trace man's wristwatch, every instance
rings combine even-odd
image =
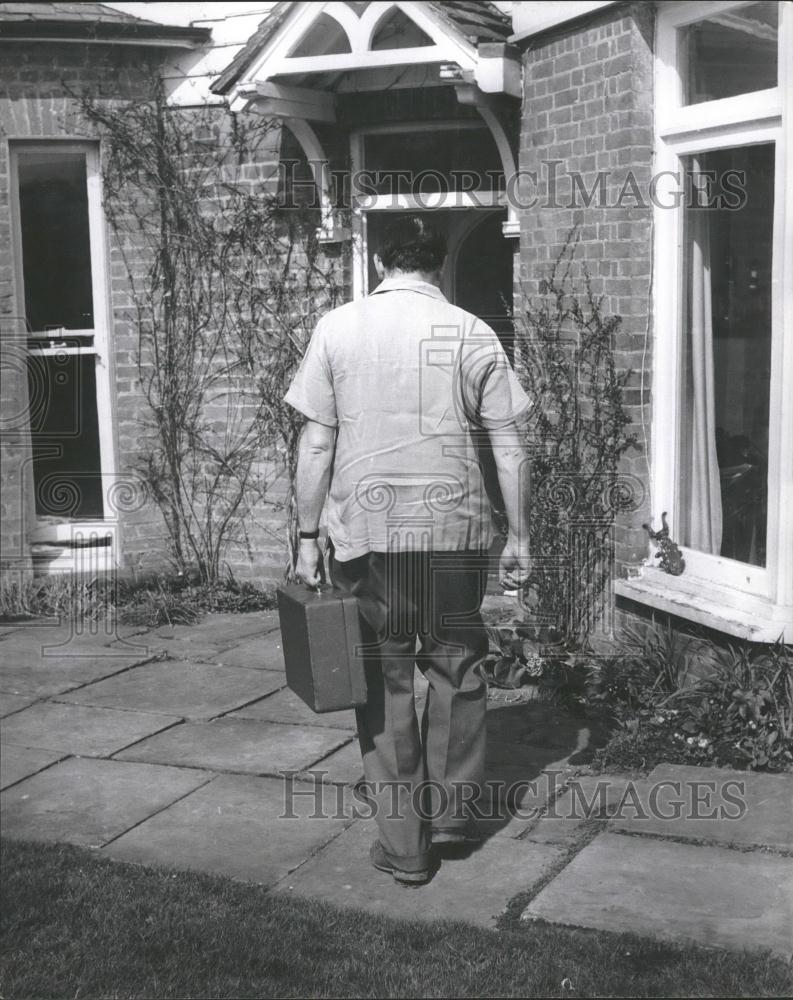
[[[319,538],[319,529],[316,529],[312,531],[299,531],[299,539],[303,540],[304,539],[315,540]]]

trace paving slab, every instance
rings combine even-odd
[[[546,705],[535,702],[508,703],[488,702],[486,774],[487,781],[502,781],[506,789],[537,778],[544,770],[564,768],[571,757],[583,756],[601,742],[602,735],[580,720]]]
[[[81,623],[68,623],[46,626],[39,626],[21,629],[13,634],[0,639],[0,652],[9,654],[36,650],[43,659],[54,658],[93,656],[124,656],[140,654],[140,647],[131,640],[122,640],[112,623],[106,626],[102,621],[96,624],[88,623],[85,628]]]
[[[741,847],[762,846],[793,852],[793,774],[764,774],[726,769],[664,764],[656,767],[646,780],[636,784],[636,802],[625,799],[624,815],[613,819],[609,827],[615,831],[662,836]]]
[[[148,864],[159,864],[210,872],[236,879],[272,885],[292,871],[332,838],[338,835],[350,821],[338,808],[332,788],[318,789],[326,801],[318,803],[317,818],[311,818],[317,804],[309,793],[285,801],[286,783],[280,780],[237,775],[222,775],[125,834],[106,848],[105,853],[123,860]]]
[[[141,662],[141,656],[116,656],[104,649],[97,651],[92,655],[42,658],[40,647],[34,646],[9,653],[0,645],[0,689],[8,693],[24,695],[39,698],[60,694],[119,672]]]
[[[0,789],[4,789],[64,758],[64,753],[40,749],[17,746],[9,744],[3,744],[0,748]]]
[[[116,710],[50,702],[39,702],[5,719],[0,724],[0,733],[4,742],[24,746],[53,750],[84,756],[107,756],[180,721],[178,717],[149,713]]]
[[[0,717],[4,717],[20,710],[32,704],[37,700],[35,696],[25,695],[19,695],[4,693],[0,693]]]
[[[369,847],[378,834],[374,822],[359,820],[299,869],[278,884],[277,889],[328,902],[338,906],[347,906],[396,918],[431,921],[441,919],[460,920],[491,928],[512,897],[531,888],[560,857],[560,849],[549,845],[522,844],[516,841],[500,839],[486,842],[466,859],[445,860],[431,882],[420,889],[408,890],[397,885],[390,875],[374,870],[369,861]]]
[[[159,640],[185,642],[191,645],[206,645],[217,647],[237,645],[243,639],[250,636],[265,633],[278,627],[278,612],[274,611],[256,612],[242,614],[224,613],[211,613],[206,615],[202,621],[192,625],[183,625],[163,626],[150,632],[151,641]]]
[[[349,737],[342,731],[317,727],[301,727],[249,720],[224,718],[205,723],[185,723],[144,741],[117,755],[117,759],[207,768],[219,771],[277,776],[280,771],[303,771],[339,747]]]
[[[554,923],[620,932],[630,932],[672,941],[727,948],[767,948],[788,960],[793,953],[793,865],[789,858],[766,853],[746,853],[720,847],[709,847],[605,832],[593,840],[542,890],[523,912],[523,919],[540,919]]]
[[[11,838],[67,842],[89,847],[101,846],[206,782],[211,777],[202,771],[86,758],[70,758],[26,779],[0,794],[3,835]]]
[[[600,775],[573,778],[565,789],[545,806],[542,814],[525,830],[524,839],[538,843],[552,843],[569,845],[580,835],[586,822],[593,819],[605,819],[624,799],[626,787],[630,784],[630,779],[617,776]]]
[[[301,725],[314,725],[355,731],[356,727],[355,713],[351,710],[347,711],[315,713],[297,694],[285,687],[275,693],[231,713],[231,717],[247,718]]]
[[[350,742],[313,765],[309,777],[323,782],[349,785],[354,786],[363,776],[363,764],[358,739],[352,738]],[[347,733],[348,738],[353,737],[353,733]]]
[[[207,646],[202,653],[202,658],[229,667],[241,667],[251,669],[262,669],[284,673],[283,649],[280,631],[277,629],[266,634],[245,639],[233,647],[223,649]]]
[[[83,687],[58,698],[64,702],[86,705],[122,708],[144,712],[161,713],[189,718],[210,718],[230,711],[252,700],[276,691],[283,683],[283,676],[273,672],[227,668],[219,665],[178,661],[159,661],[134,668],[119,675]]]

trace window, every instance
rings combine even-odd
[[[775,2],[758,2],[714,13],[710,16],[693,22],[680,29],[681,67],[684,86],[684,103],[688,105],[725,98],[771,88],[777,86],[779,4]]]
[[[783,374],[793,351],[792,292],[784,278],[783,246],[792,237],[790,155],[785,156],[786,131],[789,127],[790,85],[778,68],[792,63],[790,4],[706,3],[670,4],[658,17],[656,93],[656,175],[658,179],[655,246],[652,480],[653,514],[668,510],[672,535],[683,547],[687,572],[677,579],[647,569],[639,583],[619,588],[628,596],[663,606],[679,615],[688,609],[695,620],[738,635],[772,641],[793,624],[793,448],[784,430],[793,423],[793,410]],[[677,588],[688,593],[664,605],[663,596]]]
[[[23,321],[27,339],[29,404],[32,463],[32,512],[35,526],[30,533],[32,542],[75,542],[70,526],[105,520],[105,478],[112,469],[112,443],[107,356],[106,283],[97,148],[89,144],[39,143],[11,143],[13,180],[15,192],[15,272],[18,301],[24,305]]]
[[[370,238],[375,240],[388,214],[429,210],[434,225],[444,233],[451,249],[464,237],[467,213],[491,213],[500,227],[504,225],[504,169],[502,157],[491,129],[474,120],[393,124],[367,127],[351,135],[353,258],[353,284],[355,298],[365,294],[376,281],[368,249]],[[447,267],[447,277],[451,284],[443,290],[453,300],[456,294],[451,277],[451,269]]]

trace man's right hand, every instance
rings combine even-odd
[[[295,571],[295,575],[298,580],[305,583],[314,588],[324,581],[324,564],[322,551],[317,539],[300,539]]]
[[[499,579],[501,586],[506,590],[518,590],[526,584],[531,569],[528,537],[520,538],[510,533],[508,537],[500,558]]]

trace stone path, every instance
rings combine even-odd
[[[790,959],[793,944],[793,777],[663,766],[639,782],[617,777],[576,776],[599,736],[564,713],[502,693],[489,704],[488,778],[502,813],[482,822],[485,842],[467,857],[446,857],[430,886],[408,892],[368,865],[367,852],[376,830],[351,792],[362,771],[351,711],[317,716],[286,688],[277,618],[271,613],[208,616],[200,625],[76,635],[61,625],[4,626],[0,634],[0,795],[4,836],[76,843],[113,858],[212,872],[319,899],[404,918],[463,920],[492,928],[511,900],[522,906],[522,919],[615,930],[731,948],[760,947]]]

